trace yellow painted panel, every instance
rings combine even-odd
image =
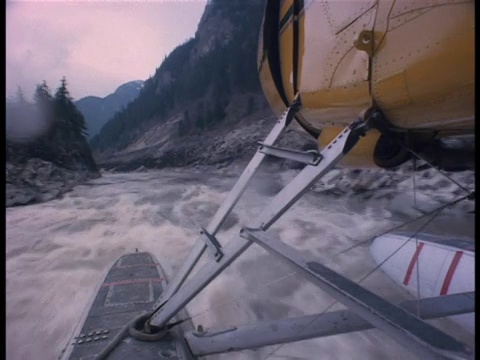
[[[408,90],[406,78],[405,71],[400,72],[378,80],[374,83],[374,92],[376,96],[375,99],[380,106],[384,109],[385,108],[381,105],[388,104],[389,107],[399,107],[411,104],[411,99]]]
[[[282,75],[283,84],[286,96],[289,102],[292,102],[294,97],[293,90],[293,74],[292,70],[293,66],[293,27],[291,23],[286,26],[285,30],[281,33],[280,38],[280,61],[281,65]]]
[[[326,1],[322,2],[330,29],[332,35],[336,35],[352,24],[356,20],[376,4],[375,0],[364,0],[360,1]]]
[[[301,113],[306,123],[318,129],[326,126],[341,127],[352,122],[360,112],[371,105],[368,78],[368,59],[366,53],[353,47],[353,42],[360,31],[372,29],[374,20],[376,45],[371,69],[372,95],[375,101],[394,125],[405,128],[429,128],[437,130],[460,128],[474,129],[474,81],[475,65],[474,2],[464,2],[440,0],[422,1],[379,1],[377,6],[359,15],[360,7],[348,9],[343,4],[305,0],[305,10],[300,18],[299,57],[300,74],[298,79],[303,107]],[[293,100],[292,67],[293,54],[292,23],[286,25],[280,36],[280,58],[284,88],[289,101]],[[282,113],[283,109],[267,67],[261,71],[260,77],[264,91],[275,112]],[[342,27],[350,16],[360,16],[346,27]],[[287,11],[290,0],[282,3],[282,12]],[[333,30],[342,28],[336,35]],[[346,15],[350,11],[355,15]]]
[[[275,86],[272,78],[268,60],[265,59],[260,70],[259,76],[262,88],[266,98],[268,102],[274,113],[278,116],[285,110],[285,106],[278,93]]]
[[[293,0],[283,0],[281,1],[280,14],[280,21],[285,16],[289,9],[293,4]]]
[[[368,82],[365,82],[354,84],[350,87],[340,87],[327,89],[311,93],[302,93],[302,103],[304,108],[318,108],[341,107],[363,107],[369,105],[370,98],[368,94]]]
[[[340,166],[360,168],[372,168],[377,167],[374,162],[373,157],[375,147],[381,134],[376,130],[372,130],[360,139],[357,144],[340,163]],[[318,146],[322,149],[332,141],[344,128],[333,127],[331,128],[324,128],[321,133],[318,139]]]
[[[450,3],[441,6],[418,10],[407,14],[402,12],[397,17],[403,18],[403,23],[391,27],[384,40],[384,44],[375,55],[373,62],[373,95],[375,100],[382,109],[387,117],[394,125],[405,128],[433,127],[438,129],[448,127],[474,127],[474,75],[475,71],[474,40],[474,31],[472,27],[474,20],[474,3]],[[470,126],[465,119],[470,118]]]

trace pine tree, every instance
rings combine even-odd
[[[26,99],[25,98],[24,93],[21,87],[19,86],[17,90],[17,103],[20,105],[24,105],[28,103]]]
[[[41,105],[50,104],[53,98],[52,97],[51,92],[48,86],[44,80],[42,83],[37,85],[36,90],[34,94],[34,100],[37,105]]]
[[[205,127],[205,121],[204,106],[202,102],[200,102],[197,106],[197,112],[196,110],[197,116],[195,123],[196,128],[203,130]]]
[[[55,92],[55,97],[57,100],[61,100],[65,101],[71,99],[70,94],[67,88],[67,83],[65,75],[61,80],[61,84],[57,89],[56,94]]]
[[[45,134],[44,132],[45,139],[40,139],[42,143],[47,139],[52,139],[56,130],[55,126],[55,122],[53,106],[53,98],[50,90],[48,86],[44,80],[42,83],[37,85],[36,89],[33,96],[34,104],[37,113],[39,117],[39,121],[42,121],[45,127]]]
[[[255,111],[256,108],[255,101],[252,95],[251,95],[248,97],[247,108],[245,116],[247,116],[251,114]]]
[[[61,84],[55,94],[55,102],[56,114],[61,122],[76,140],[80,140],[87,136],[87,126],[84,117],[76,107],[70,94],[67,88],[67,82],[65,76],[61,80]]]

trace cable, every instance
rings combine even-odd
[[[295,335],[301,334],[301,332],[302,332],[317,320],[321,316],[328,310],[335,305],[338,301],[334,300],[336,301],[333,302],[329,305],[320,313],[316,316],[309,322],[300,329],[299,330]],[[274,355],[279,349],[285,345],[285,343],[281,344],[276,347],[261,360],[266,360]]]
[[[154,334],[147,334],[139,331],[139,325],[149,319],[152,313],[143,313],[127,323],[107,345],[95,358],[95,360],[104,360],[120,343],[127,334],[128,334],[138,340],[145,341],[156,341],[160,339],[172,328],[184,322],[202,315],[205,313],[223,306],[228,305],[234,300],[238,300],[238,295],[234,298],[232,297],[224,301],[215,304],[207,309],[188,317],[167,325],[167,329]],[[248,295],[241,296],[240,298],[244,298],[279,281],[281,281],[297,273],[296,270],[283,276],[261,285],[253,290],[249,290]]]
[[[216,303],[206,309],[199,312],[180,321],[184,321],[191,320],[195,318],[203,315],[208,312],[222,307],[228,305],[233,302],[237,300],[246,298],[252,295],[255,295],[255,293],[270,286],[275,283],[283,280],[294,275],[298,272],[294,271],[279,278],[273,280],[261,285],[256,288],[252,289],[248,289],[248,294],[241,296],[236,295],[231,297],[227,299]]]
[[[417,315],[420,319],[420,274],[420,256],[418,256],[417,261],[417,269],[416,273],[417,281]],[[415,240],[416,248],[417,250],[419,247],[418,242],[418,238],[416,236]]]
[[[415,179],[416,163],[416,159],[418,159],[414,156],[412,160],[413,162],[413,169],[412,173],[413,185],[414,205],[416,208],[416,183]]]
[[[421,231],[438,216],[443,209],[449,205],[449,204],[445,205],[436,211],[438,212],[435,214],[424,224],[411,236],[391,254],[386,258],[363,277],[357,283],[361,283],[364,281],[382,266],[387,261],[397,253],[402,248],[414,237]],[[315,321],[322,315],[330,308],[339,301],[335,301],[325,309],[317,316],[311,321],[300,329],[296,334],[297,335],[303,331]],[[286,344],[280,344],[262,360],[266,360],[276,353],[281,347]],[[456,203],[462,199],[459,199],[455,201]]]
[[[452,178],[446,174],[440,169],[436,167],[425,159],[416,153],[416,152],[409,148],[403,145],[407,151],[408,151],[413,155],[417,157],[425,162],[434,169],[436,170],[445,177],[460,188],[467,193],[469,193],[472,191],[470,190],[469,190],[460,184]]]
[[[391,232],[399,229],[407,225],[426,217],[431,215],[438,211],[440,211],[449,206],[455,205],[459,202],[471,197],[472,193],[469,194],[458,199],[442,205],[439,207],[433,210],[419,216],[401,224],[388,229],[379,234],[373,236],[367,239],[361,241],[333,255],[335,257],[339,255],[347,252],[357,247],[372,241],[376,238]]]
[[[107,345],[95,358],[95,360],[104,360],[111,352],[116,347],[117,347],[124,337],[125,337],[129,330],[130,326],[134,324],[137,320],[145,316],[145,314],[141,314],[128,323],[123,327],[121,329],[117,334]]]
[[[435,214],[424,224],[411,236],[397,249],[390,255],[381,262],[381,263],[377,264],[377,266],[361,279],[359,280],[359,284],[360,283],[365,280],[381,267],[387,261],[392,257],[415,236],[429,224],[435,217],[439,215],[442,209],[441,209]]]

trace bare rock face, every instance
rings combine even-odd
[[[195,37],[199,40],[192,54],[191,61],[193,64],[197,59],[206,55],[218,46],[226,45],[230,40],[235,27],[230,20],[221,13],[223,12],[210,1],[206,6],[198,27]]]
[[[59,167],[50,162],[36,158],[32,158],[22,164],[16,163],[7,163],[6,168],[6,207],[18,206],[44,202],[60,197],[65,193],[71,190],[73,186],[92,178],[99,177],[100,175],[85,169],[81,169],[74,171]]]
[[[446,202],[456,198],[468,195],[469,191],[473,191],[475,175],[474,171],[452,172],[441,172],[432,168],[425,168],[421,170],[413,171],[411,164],[407,163],[395,169],[388,170],[382,169],[357,169],[339,168],[331,170],[313,187],[313,191],[320,194],[336,196],[359,197],[365,199],[393,198],[399,191],[405,195],[414,198],[416,193],[421,193],[431,198],[441,199]],[[455,182],[462,185],[460,188]]]

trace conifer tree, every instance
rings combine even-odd
[[[84,138],[87,134],[87,128],[84,117],[76,107],[70,94],[67,88],[67,82],[65,76],[61,80],[61,84],[58,88],[55,94],[55,106],[56,114],[63,126],[64,126],[72,133],[72,137],[78,140]]]
[[[17,102],[19,105],[23,105],[27,104],[27,102],[25,98],[24,93],[21,87],[19,86],[17,90]]]
[[[42,83],[37,85],[36,90],[34,94],[34,100],[37,105],[41,105],[50,104],[53,98],[52,97],[51,92],[45,80]]]

